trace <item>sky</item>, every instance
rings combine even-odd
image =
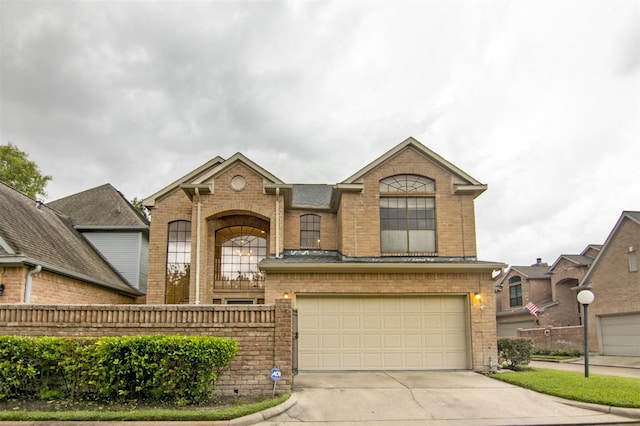
[[[0,0],[0,144],[13,143],[50,176],[47,202],[110,182],[128,198],[145,198],[218,155],[226,159],[239,151],[286,183],[337,184],[411,136],[489,187],[476,201],[478,259],[528,266],[539,258],[551,264],[562,254],[578,254],[589,244],[603,244],[623,210],[640,211],[640,0],[560,0],[324,1],[320,0],[226,1],[67,1]]]

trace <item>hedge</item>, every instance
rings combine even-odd
[[[235,340],[227,338],[195,336],[162,336],[131,336],[90,338],[0,336],[0,400],[20,398],[32,399],[80,398],[102,401],[130,400],[153,401],[164,401],[182,404],[198,403],[206,400],[212,395],[215,382],[237,353],[238,345]]]

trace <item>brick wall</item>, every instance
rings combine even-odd
[[[534,349],[555,350],[583,350],[584,346],[584,330],[582,326],[571,326],[567,327],[553,327],[543,328],[521,329],[517,331],[519,337],[531,339],[534,343]],[[547,335],[544,332],[548,330]]]
[[[633,272],[629,270],[629,248],[636,252],[640,250],[640,225],[625,217],[617,227],[616,232],[603,249],[596,263],[592,266],[593,270],[589,280],[592,285],[592,291],[595,297],[588,310],[589,316],[589,346],[594,350],[599,347],[597,337],[598,332],[597,327],[598,321],[597,316],[627,313],[640,313],[640,271]]]
[[[252,395],[271,394],[274,385],[269,376],[269,370],[275,366],[279,367],[283,375],[277,389],[286,393],[292,389],[292,317],[290,300],[278,299],[274,305],[225,306],[199,305],[5,305],[0,305],[0,335],[40,336],[87,336],[91,337],[129,335],[153,335],[164,334],[220,336],[234,338],[239,344],[239,351],[230,366],[216,385],[217,391],[224,394]]]
[[[39,304],[90,304],[94,303],[101,304],[131,304],[137,302],[135,297],[119,294],[115,291],[44,270],[32,276],[30,303]],[[25,288],[26,274],[32,268],[26,268],[22,266],[0,268],[0,282],[5,284],[5,290],[0,299],[0,304],[9,303],[23,303],[25,299]]]

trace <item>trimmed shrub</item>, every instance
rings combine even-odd
[[[510,369],[517,370],[523,366],[529,364],[531,359],[531,355],[533,348],[533,340],[522,338],[500,338],[498,341],[498,355],[499,363],[504,367]]]
[[[60,337],[30,337],[0,336],[0,400],[12,398],[72,398],[81,397],[104,401],[123,400],[167,401],[184,404],[202,402],[212,395],[215,382],[237,353],[238,345],[236,341],[226,338],[194,336],[131,336],[77,339]]]
[[[556,349],[552,350],[546,349],[541,349],[535,348],[532,355],[554,356],[579,357],[583,355],[583,351],[575,349]]]

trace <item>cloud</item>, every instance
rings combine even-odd
[[[86,2],[1,1],[0,138],[15,143],[54,178],[47,189],[52,199],[110,182],[130,198],[147,196],[212,158],[241,152],[280,178],[289,183],[336,183],[346,178],[406,138],[415,137],[476,178],[489,184],[489,190],[476,200],[479,257],[527,265],[541,256],[550,261],[559,254],[602,241],[623,209],[640,210],[628,194],[640,192],[639,168],[633,163],[640,153],[639,3],[621,0],[576,2],[571,1],[413,2],[372,1]]]

